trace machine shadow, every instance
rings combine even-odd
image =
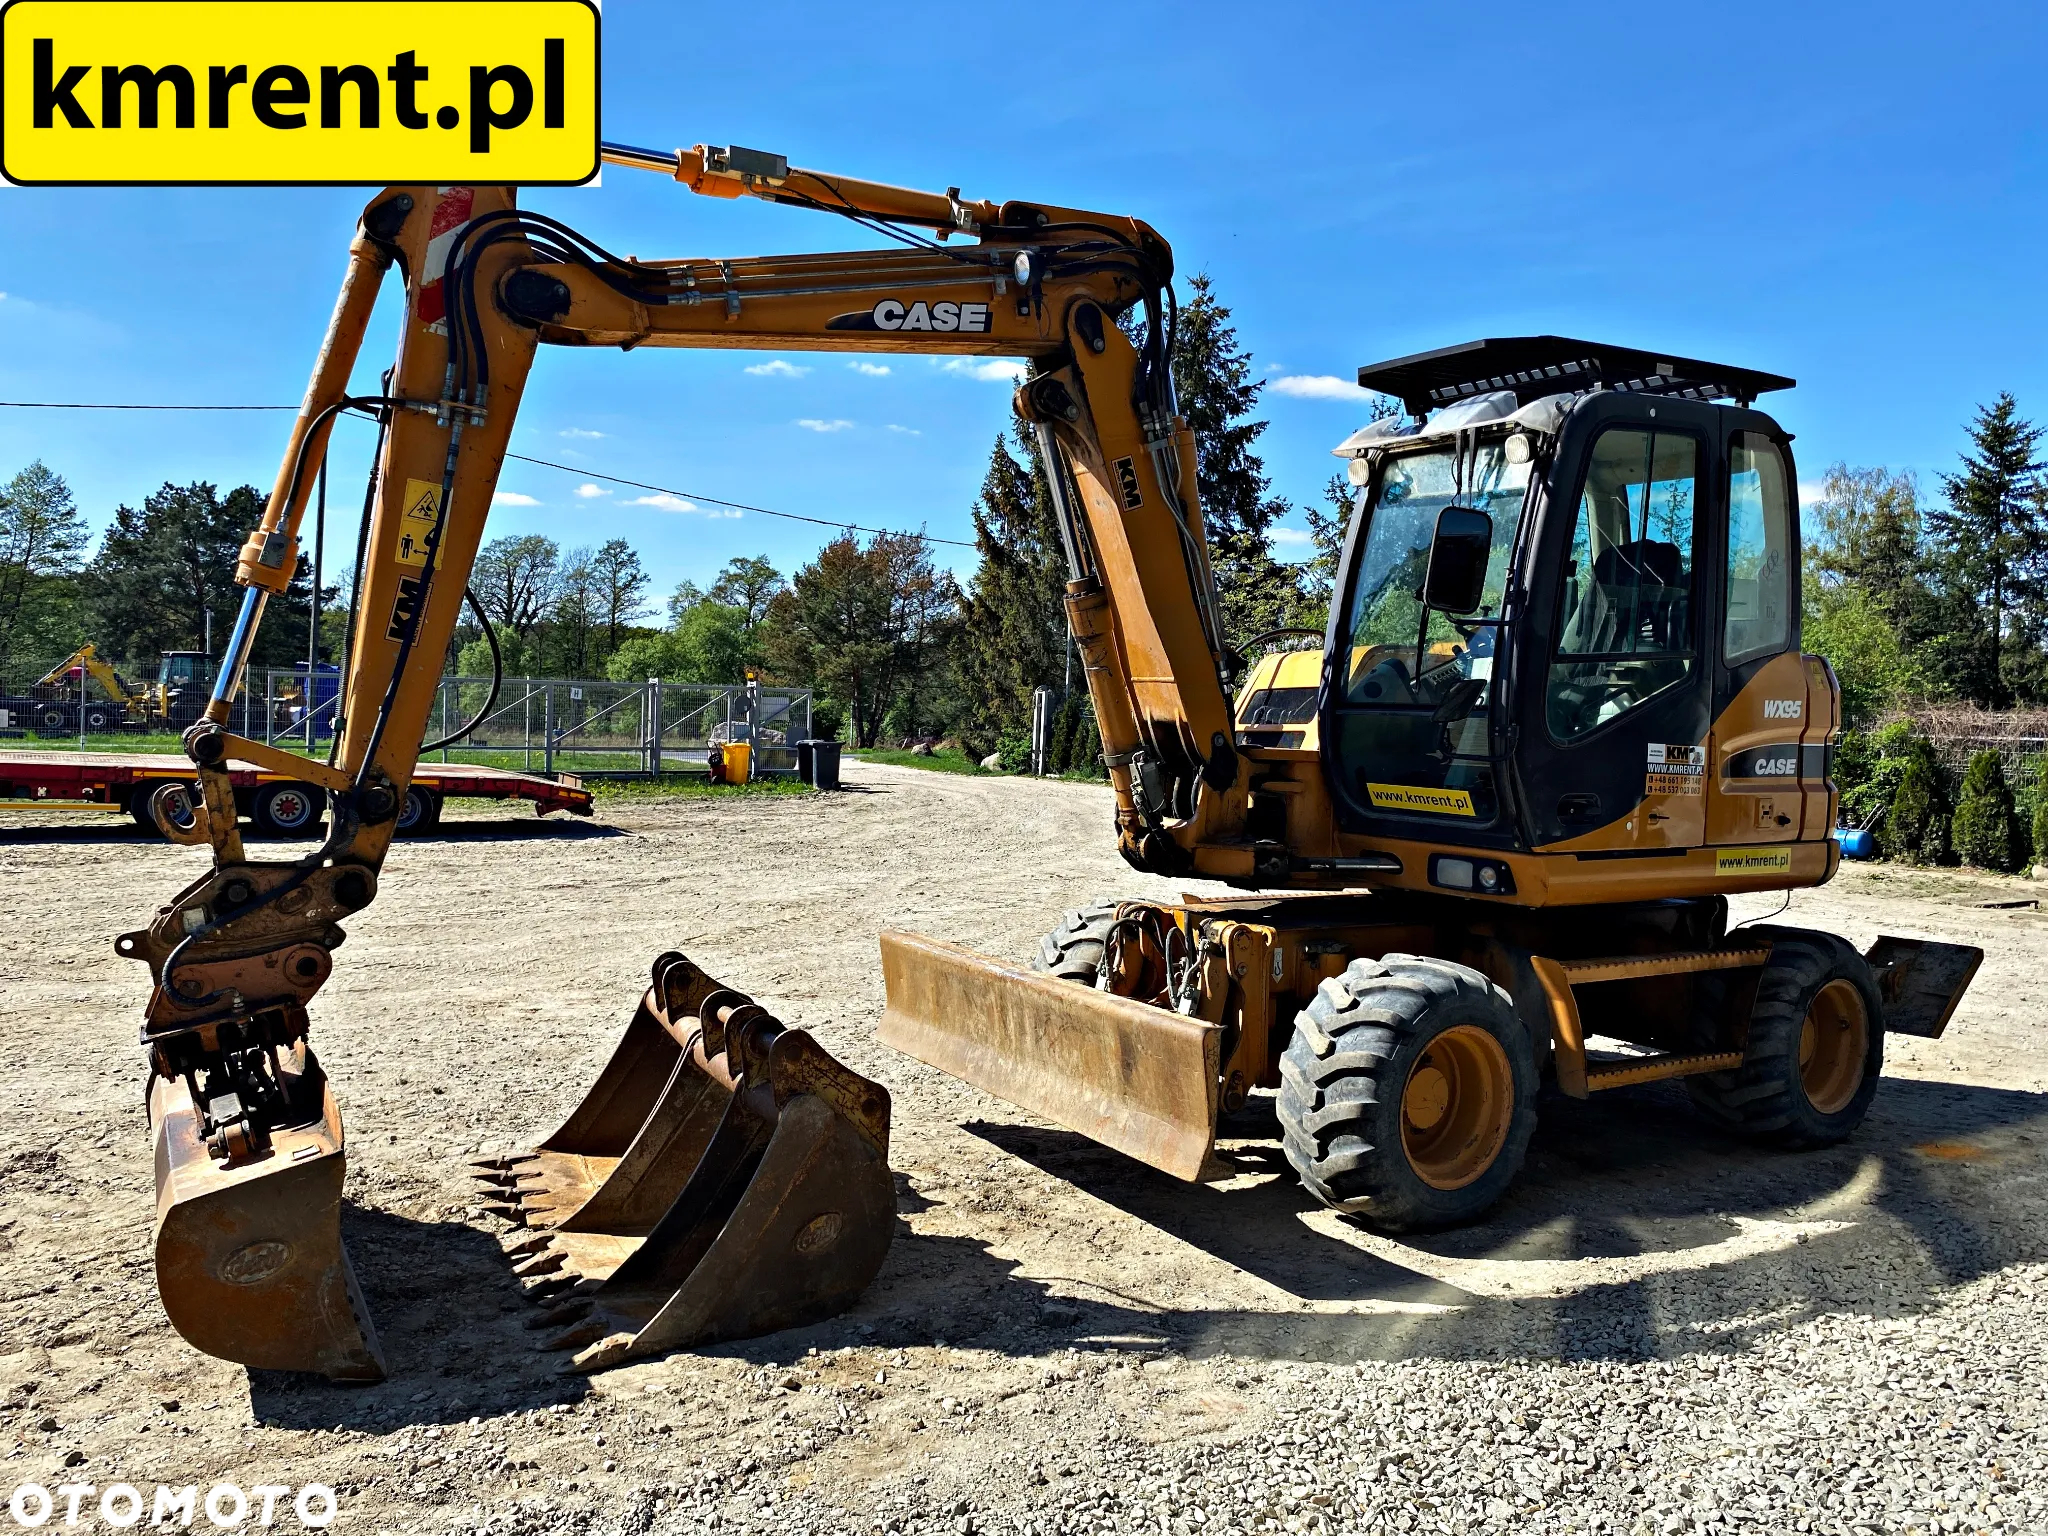
[[[1604,1094],[1596,1101],[1547,1100],[1521,1181],[1482,1223],[1450,1232],[1375,1239],[1361,1223],[1323,1211],[1301,1191],[1280,1150],[1269,1099],[1225,1123],[1218,1149],[1242,1176],[1223,1187],[1185,1184],[1067,1131],[1010,1124],[970,1123],[969,1132],[1292,1297],[1293,1313],[1167,1309],[1153,1319],[1197,1348],[1293,1357],[1640,1357],[1667,1347],[1671,1337],[1731,1339],[1795,1326],[1824,1309],[1906,1317],[1936,1305],[1944,1288],[2048,1256],[2048,1234],[2030,1208],[2029,1181],[2000,1177],[2000,1165],[2034,1163],[2048,1122],[2048,1094],[1888,1078],[1862,1130],[1840,1147],[1788,1154],[1724,1136],[1692,1111],[1681,1087],[1668,1083]]]
[[[306,1373],[249,1371],[252,1413],[258,1423],[278,1428],[388,1430],[407,1425],[447,1424],[581,1399],[588,1389],[587,1378],[559,1372],[564,1357],[538,1348],[544,1335],[523,1326],[534,1309],[521,1297],[497,1238],[460,1221],[423,1221],[344,1201],[341,1230],[391,1372],[384,1382],[366,1385],[336,1384]]]

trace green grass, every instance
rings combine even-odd
[[[979,764],[957,748],[938,750],[927,756],[907,751],[867,748],[848,753],[850,760],[962,774],[996,776],[994,771],[982,769]]]

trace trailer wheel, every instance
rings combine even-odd
[[[1829,1145],[1848,1137],[1862,1121],[1874,1096],[1883,1065],[1883,1006],[1868,964],[1850,945],[1830,935],[1798,929],[1759,930],[1773,941],[1772,954],[1761,975],[1748,1026],[1744,1064],[1735,1070],[1687,1078],[1687,1087],[1696,1106],[1721,1127],[1771,1145],[1795,1149]]]
[[[318,823],[325,809],[325,792],[318,787],[295,781],[286,781],[261,786],[256,792],[252,807],[253,818],[262,830],[277,836],[299,836]]]
[[[106,733],[112,729],[114,721],[111,711],[103,708],[89,707],[85,715],[85,728],[92,733]]]
[[[1069,911],[1059,926],[1044,936],[1032,961],[1032,970],[1092,988],[1098,985],[1107,940],[1119,903],[1105,900]]]
[[[414,783],[408,788],[396,822],[396,829],[399,834],[414,835],[428,831],[438,824],[442,807],[441,797],[431,790]]]
[[[1360,1215],[1387,1231],[1427,1230],[1471,1221],[1496,1202],[1520,1170],[1535,1126],[1538,1076],[1530,1039],[1507,994],[1478,971],[1451,962],[1409,955],[1387,955],[1383,960],[1357,959],[1341,975],[1326,979],[1300,1014],[1282,1060],[1278,1109],[1286,1155],[1312,1196],[1333,1209]]]
[[[70,720],[67,712],[62,708],[47,706],[39,710],[37,717],[40,728],[45,731],[64,731],[70,728]]]

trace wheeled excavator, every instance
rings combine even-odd
[[[1818,885],[1836,868],[1828,764],[1839,694],[1825,661],[1798,653],[1797,524],[1788,436],[1750,402],[1788,379],[1552,337],[1486,341],[1360,371],[1414,416],[1366,429],[1339,448],[1359,491],[1323,648],[1246,661],[1226,635],[1196,490],[1196,444],[1172,393],[1172,252],[1142,221],[1033,202],[968,200],[803,170],[762,151],[703,145],[673,153],[606,144],[608,163],[668,174],[696,193],[824,211],[896,241],[891,249],[722,260],[619,257],[497,187],[387,187],[362,212],[337,307],[270,500],[237,565],[246,594],[206,716],[186,734],[201,793],[192,815],[156,818],[172,840],[211,844],[215,865],[116,949],[147,964],[158,1288],[174,1325],[201,1350],[245,1364],[374,1379],[384,1362],[340,1237],[342,1122],[306,1036],[346,921],[372,903],[530,366],[539,345],[710,347],[1022,357],[1030,368],[1014,399],[1045,461],[1069,576],[1065,605],[1100,727],[1119,851],[1139,871],[1212,882],[1240,894],[1104,904],[1075,911],[1024,969],[909,933],[884,934],[885,1040],[1019,1105],[1184,1179],[1212,1175],[1218,1120],[1272,1089],[1287,1154],[1316,1198],[1394,1229],[1472,1219],[1502,1193],[1525,1150],[1542,1081],[1569,1095],[1675,1076],[1725,1125],[1794,1146],[1846,1136],[1870,1102],[1887,1029],[1938,1035],[1975,966],[1975,950],[1885,939],[1866,957],[1826,934],[1727,925],[1728,895]],[[478,1164],[493,1209],[515,1222],[508,1257],[574,1369],[807,1322],[847,1307],[880,1268],[894,1224],[888,1095],[751,999],[669,952],[590,1093],[533,1153]],[[313,767],[226,729],[266,601],[289,583],[313,467],[344,410],[380,424],[332,756]],[[223,766],[232,760],[313,777],[331,797],[327,840],[302,859],[248,860]],[[406,289],[397,360],[381,391],[352,395],[348,384],[381,279],[396,267]]]

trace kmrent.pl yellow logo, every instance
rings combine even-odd
[[[573,184],[591,179],[599,165],[599,19],[590,0],[12,0],[0,14],[0,171],[20,184]]]
[[[1470,794],[1466,790],[1369,783],[1366,787],[1373,806],[1378,809],[1428,812],[1472,817],[1476,815]]]

